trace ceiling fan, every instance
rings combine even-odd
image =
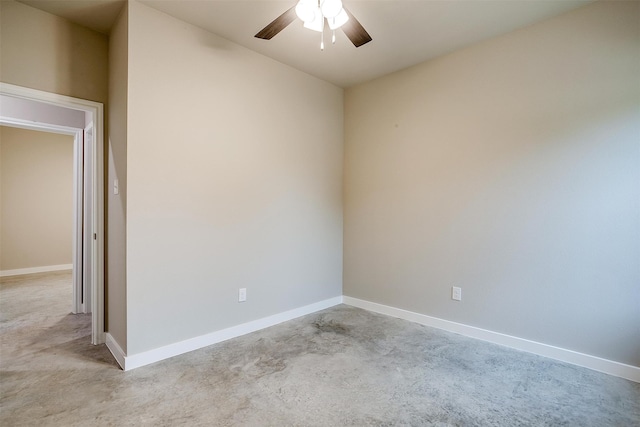
[[[304,27],[322,33],[321,40],[321,49],[324,49],[324,36],[325,20],[329,27],[333,32],[332,37],[332,42],[335,43],[335,30],[341,28],[346,35],[351,41],[355,47],[359,47],[371,41],[371,37],[360,23],[348,10],[344,8],[341,0],[299,0],[297,4],[283,13],[255,35],[255,37],[267,40],[271,39],[295,20],[296,16],[304,22]]]

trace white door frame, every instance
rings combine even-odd
[[[73,264],[72,279],[73,285],[72,308],[72,313],[90,313],[90,304],[86,304],[83,298],[83,288],[85,284],[83,282],[84,260],[83,249],[83,227],[84,205],[83,195],[84,179],[84,169],[83,165],[84,153],[84,134],[77,128],[74,139],[74,187],[73,191],[74,197],[73,222],[73,247],[72,252]]]
[[[93,203],[94,193],[91,187],[93,180],[93,164],[92,159],[94,148],[93,131],[94,125],[92,119],[82,132],[81,149],[83,169],[79,177],[83,183],[80,187],[82,193],[77,196],[82,198],[84,206],[90,206],[90,208],[80,212],[83,224],[91,224],[93,216]],[[82,274],[78,289],[81,291],[81,298],[82,302],[80,305],[84,313],[91,312],[92,290],[91,285],[95,280],[92,258],[94,252],[93,243],[95,240],[90,232],[81,235],[83,248],[90,248],[90,250],[83,250],[81,255],[83,268]]]
[[[91,256],[91,288],[92,344],[100,344],[105,342],[104,319],[104,191],[103,158],[104,106],[100,103],[66,96],[0,82],[0,94],[28,100],[50,104],[65,108],[69,108],[89,113],[93,118],[93,142],[90,161],[91,175],[90,190],[93,194],[91,208],[92,213],[89,224],[85,224],[93,233],[92,245],[89,249]],[[85,130],[35,122],[0,116],[0,122],[20,127],[70,134],[75,136],[76,140],[75,144],[82,144],[82,135]],[[76,254],[74,254],[74,265],[76,261]],[[78,214],[76,209],[73,214]]]

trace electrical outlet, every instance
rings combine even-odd
[[[239,289],[238,298],[238,302],[245,302],[247,298],[246,288],[241,288]]]
[[[460,287],[452,287],[452,294],[451,298],[454,300],[459,301],[461,301],[462,295],[462,291]]]

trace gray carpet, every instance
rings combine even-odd
[[[119,371],[105,346],[90,345],[90,317],[68,315],[71,302],[70,273],[51,273],[0,279],[0,425],[58,425],[62,426],[113,425],[362,426],[640,426],[640,384],[600,373],[346,306],[339,306],[227,342],[128,372]]]

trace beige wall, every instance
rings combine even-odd
[[[0,5],[0,81],[59,94],[105,103],[107,99],[108,51],[108,37],[73,23],[59,17],[11,0],[1,0]]]
[[[342,288],[342,222],[343,90],[234,44],[134,1],[129,4],[127,179],[127,351],[130,355],[341,295]],[[238,288],[247,288],[248,302],[237,303]]]
[[[345,93],[345,223],[344,294],[351,296],[614,360],[640,367],[640,59],[639,2],[598,2],[567,14],[350,89]],[[463,301],[455,302],[449,298],[452,284],[463,288]]]
[[[72,264],[73,188],[73,137],[69,136],[0,126],[0,271],[68,264]]]
[[[109,43],[109,110],[108,171],[105,195],[108,207],[107,252],[106,274],[109,286],[106,291],[107,309],[106,329],[118,343],[125,352],[127,351],[126,326],[126,206],[127,195],[126,174],[127,116],[128,60],[128,8],[126,4],[111,31]],[[119,195],[114,195],[113,184],[118,179]]]

